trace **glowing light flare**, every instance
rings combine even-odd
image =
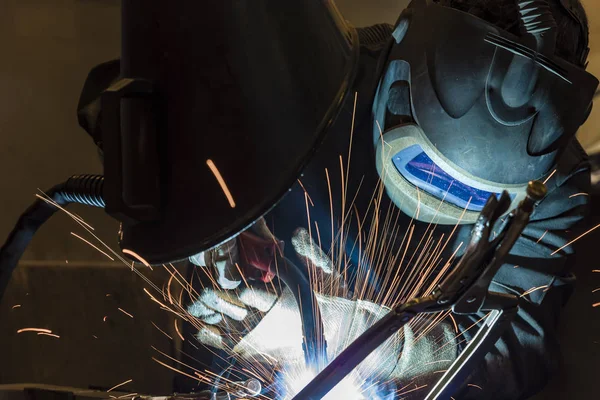
[[[592,232],[598,228],[600,228],[600,224],[589,230],[575,239],[563,246],[558,249],[551,254],[552,256],[559,252],[565,248],[576,242],[585,236]]]
[[[357,373],[353,373],[349,375],[337,385],[326,395],[321,400],[337,400],[341,399],[348,400],[384,400],[385,397],[375,393],[378,391],[377,385],[372,383],[365,388],[365,380],[359,378]],[[317,374],[314,370],[303,366],[292,370],[287,370],[283,377],[284,380],[283,385],[285,392],[285,400],[291,399],[295,396],[315,378]]]
[[[520,295],[521,298],[526,296],[532,293],[542,289],[546,289],[550,286],[546,285],[542,285],[544,286],[534,287],[526,291]]]
[[[28,332],[39,332],[48,333],[52,333],[52,331],[48,329],[40,328],[24,328],[17,330],[17,333]]]
[[[178,335],[182,341],[186,341],[185,340],[179,329],[178,325],[177,320],[174,320],[174,324],[175,330]]]
[[[578,193],[574,194],[570,196],[569,195],[569,199],[576,197],[583,196],[589,196],[589,194],[587,193]]]
[[[544,185],[546,185],[552,177],[556,174],[557,170],[555,169],[543,182]]]
[[[71,232],[71,235],[79,239],[93,248],[105,256],[112,261],[114,261],[114,258],[87,240],[82,237],[78,235],[73,232]]]
[[[231,208],[235,208],[236,204],[230,191],[227,185],[220,172],[212,160],[210,158],[205,162],[215,177],[227,199]]]
[[[55,334],[43,332],[38,332],[37,335],[41,335],[48,336],[56,338],[60,338],[60,336]]]
[[[152,325],[163,334],[171,340],[174,339],[164,331],[158,327],[155,323],[151,321]]]
[[[133,319],[134,318],[133,315],[120,308],[117,309],[126,315]]]
[[[151,266],[145,259],[135,252],[131,250],[127,249],[123,249],[122,252],[133,257],[143,264],[144,265],[152,270],[153,270]],[[133,269],[133,263],[132,265],[132,271]]]
[[[116,385],[111,388],[106,391],[109,392],[110,392],[117,388],[125,385],[132,382],[133,380],[134,379],[130,379],[126,381]]]

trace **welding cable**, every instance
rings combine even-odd
[[[290,289],[293,294],[300,311],[304,339],[303,344],[303,349],[306,363],[309,368],[316,368],[319,372],[328,364],[327,359],[327,344],[324,335],[324,330],[323,323],[319,307],[314,293],[311,286],[307,272],[303,270],[291,261],[276,251],[277,273],[278,278]]]
[[[21,216],[4,244],[0,250],[0,303],[4,294],[14,270],[23,254],[39,228],[59,209],[56,205],[63,207],[71,203],[76,203],[103,208],[105,204],[102,195],[104,177],[99,175],[74,175],[65,182],[57,185],[45,192],[46,200],[38,198]]]

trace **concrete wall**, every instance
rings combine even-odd
[[[37,188],[46,189],[76,173],[102,173],[94,144],[77,124],[76,107],[80,91],[89,69],[98,63],[118,56],[120,43],[120,2],[116,0],[1,0],[0,5],[0,117],[0,180],[2,187],[0,203],[0,241],[3,241],[21,212],[33,201]],[[54,262],[104,260],[103,256],[69,235],[70,230],[81,231],[64,215],[58,215],[41,229],[23,260],[50,260]],[[118,226],[100,210],[72,207],[98,229],[100,236],[114,243]]]

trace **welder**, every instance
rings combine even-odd
[[[556,327],[560,310],[571,292],[574,278],[568,264],[570,231],[587,214],[589,177],[586,156],[574,136],[589,114],[597,81],[585,71],[589,51],[587,18],[579,0],[518,1],[514,0],[414,0],[394,25],[382,24],[356,30],[348,25],[329,2],[308,1],[294,13],[271,13],[269,2],[234,2],[235,6],[210,6],[217,17],[198,28],[192,13],[180,16],[181,4],[163,10],[153,2],[124,2],[123,21],[156,20],[157,24],[124,23],[123,59],[97,67],[90,75],[80,103],[80,121],[104,153],[107,210],[123,222],[121,244],[156,264],[188,257],[201,268],[212,268],[224,293],[207,288],[188,310],[207,325],[197,336],[208,345],[223,348],[227,330],[251,316],[259,329],[272,313],[292,314],[284,298],[260,289],[275,276],[275,265],[253,251],[270,243],[300,265],[307,261],[329,275],[334,274],[329,256],[342,220],[346,223],[346,244],[340,255],[349,267],[360,265],[359,234],[370,229],[371,219],[364,219],[380,182],[386,187],[379,209],[399,208],[404,214],[393,222],[401,227],[416,223],[412,237],[422,237],[433,222],[437,233],[448,235],[459,224],[446,258],[469,239],[470,227],[489,196],[508,191],[515,205],[522,200],[529,180],[545,180],[549,190],[504,267],[494,279],[494,290],[522,296],[518,317],[454,398],[525,399],[541,390],[558,365],[559,355]],[[440,324],[416,345],[406,333],[402,356],[386,367],[391,377],[405,383],[430,384],[449,361],[437,363],[440,343],[451,342],[443,351],[444,357],[456,357],[473,331],[466,331],[459,340],[449,320]],[[465,331],[483,316],[455,317],[459,332]],[[266,328],[274,335],[287,335],[282,319]],[[357,315],[368,319],[380,310],[368,303]],[[373,275],[370,284],[378,290],[394,290]],[[317,222],[320,250],[307,233]],[[389,231],[390,248],[397,249],[401,242]],[[354,291],[351,271],[342,291]],[[120,136],[114,132],[138,130],[139,136]],[[340,208],[345,191],[352,210]],[[224,38],[203,40],[214,29]],[[306,36],[300,39],[296,29],[304,23]],[[431,365],[412,372],[407,366],[427,364]],[[346,304],[346,293],[339,293],[339,304]],[[162,34],[183,40],[167,42]],[[115,118],[119,113],[140,118]],[[350,165],[340,169],[340,157]]]

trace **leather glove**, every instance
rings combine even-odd
[[[275,251],[283,251],[283,244],[271,232],[262,218],[249,230],[213,249],[189,258],[193,264],[207,268],[214,286],[202,288],[198,297],[188,308],[188,313],[202,322],[204,326],[199,331],[197,337],[203,344],[222,349],[232,349],[244,335],[254,329],[264,316],[273,306],[282,293],[282,287],[272,282],[276,268],[274,255]],[[314,276],[314,281],[322,282],[330,290],[346,287],[323,276],[334,276],[332,260],[312,241],[307,231],[299,228],[294,234],[292,244],[299,257],[311,271]]]

